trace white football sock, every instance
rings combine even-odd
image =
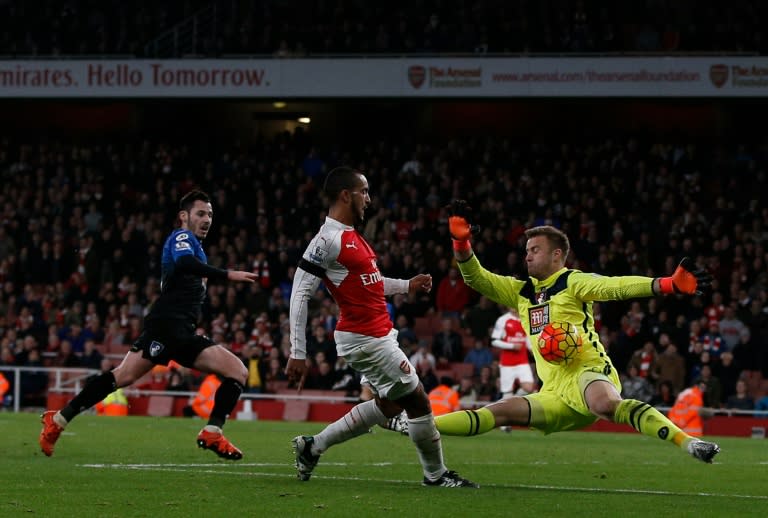
[[[318,434],[314,436],[314,444],[312,448],[312,453],[316,455],[322,453],[335,444],[341,443],[368,432],[371,427],[375,425],[382,425],[386,423],[387,419],[376,404],[375,400],[370,400],[357,405],[341,418],[330,424]]]
[[[67,426],[68,422],[63,416],[60,412],[56,412],[53,416],[53,420],[57,425],[63,429]]]
[[[448,469],[444,466],[440,435],[435,425],[433,413],[416,418],[408,418],[409,428],[409,436],[416,446],[423,469],[424,475],[430,480],[436,480]]]

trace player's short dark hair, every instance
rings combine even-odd
[[[561,249],[563,253],[563,258],[567,257],[570,249],[570,245],[569,240],[566,234],[560,230],[550,225],[544,225],[531,228],[525,231],[525,235],[527,239],[539,236],[545,236],[554,249]]]
[[[186,194],[181,198],[179,207],[181,211],[189,212],[193,206],[196,201],[202,201],[205,203],[210,203],[210,198],[208,194],[200,190],[192,190]]]
[[[329,203],[335,202],[343,190],[350,190],[354,188],[358,185],[359,181],[358,175],[363,173],[359,170],[346,166],[339,166],[330,171],[326,177],[323,188],[323,191],[328,198]]]

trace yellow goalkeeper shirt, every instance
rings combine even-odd
[[[538,375],[545,384],[564,367],[551,364],[542,358],[536,345],[538,336],[545,325],[551,322],[567,322],[576,326],[581,334],[583,343],[581,352],[576,360],[577,365],[589,364],[595,366],[604,365],[604,372],[607,376],[613,367],[595,329],[592,304],[595,301],[621,300],[653,296],[652,286],[653,278],[641,276],[606,277],[563,268],[541,281],[530,277],[525,280],[495,274],[482,267],[474,254],[466,261],[458,265],[467,285],[495,302],[518,309],[521,322],[531,342]]]

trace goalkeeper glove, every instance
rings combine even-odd
[[[695,264],[690,258],[684,257],[674,272],[671,277],[664,277],[658,278],[660,293],[665,294],[679,293],[686,294],[701,294],[703,290],[709,287],[712,281],[712,277],[705,269],[695,269]]]
[[[479,232],[479,226],[473,225],[468,221],[472,210],[467,204],[466,200],[454,200],[448,208],[449,212],[449,216],[448,220],[450,233],[453,239],[453,249],[456,251],[468,251],[470,248],[469,240],[472,234]]]

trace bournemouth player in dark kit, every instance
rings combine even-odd
[[[75,416],[99,402],[116,389],[133,383],[157,365],[166,365],[173,360],[187,367],[219,375],[223,380],[215,395],[215,402],[209,421],[196,438],[198,446],[213,451],[223,459],[240,460],[243,453],[223,436],[221,428],[236,404],[247,378],[247,370],[240,359],[221,345],[217,345],[206,336],[195,333],[206,291],[206,279],[218,279],[239,282],[254,282],[257,276],[251,272],[219,269],[208,265],[201,243],[208,233],[212,223],[213,211],[209,196],[201,191],[192,191],[181,199],[178,216],[181,226],[169,234],[163,247],[161,293],[145,318],[143,331],[117,368],[93,378],[62,410],[45,412],[42,417],[43,427],[39,439],[40,446],[45,455],[50,456],[62,431]]]

